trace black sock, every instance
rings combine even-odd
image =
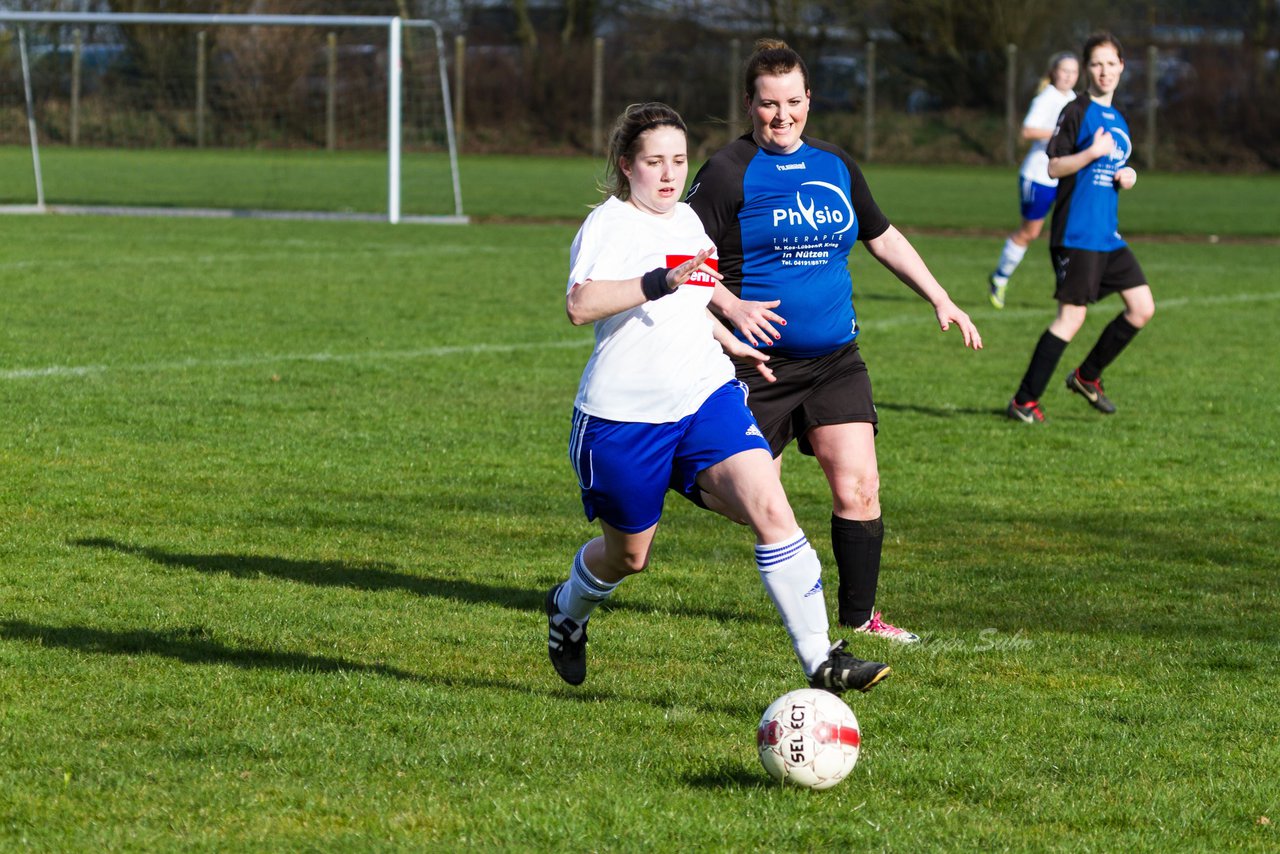
[[[855,628],[870,619],[876,596],[883,541],[883,526],[881,517],[868,521],[848,520],[833,514],[831,521],[832,546],[839,573],[838,599],[838,623]]]
[[[1115,360],[1140,330],[1128,322],[1122,312],[1105,327],[1094,347],[1078,368],[1080,378],[1092,382],[1099,379],[1103,370]]]
[[[1046,330],[1039,339],[1026,372],[1015,396],[1015,402],[1022,405],[1039,400],[1048,384],[1059,361],[1069,342],[1059,338]]]

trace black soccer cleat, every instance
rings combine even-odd
[[[1045,421],[1045,417],[1037,401],[1031,401],[1024,404],[1018,404],[1016,398],[1011,400],[1006,409],[1006,414],[1010,419],[1026,423],[1041,423]]]
[[[1116,412],[1116,406],[1105,396],[1100,378],[1093,381],[1084,380],[1080,375],[1078,367],[1066,377],[1065,384],[1069,390],[1084,397],[1094,408],[1105,414],[1112,414]]]
[[[586,679],[586,658],[585,651],[587,642],[586,623],[579,624],[560,611],[556,603],[557,594],[562,585],[557,585],[548,592],[545,602],[545,609],[548,619],[548,650],[551,663],[561,678],[571,685],[579,685]]]
[[[847,641],[840,640],[831,646],[828,657],[809,678],[810,688],[825,690],[837,695],[849,690],[868,691],[890,674],[891,669],[887,664],[862,660],[843,651]]]

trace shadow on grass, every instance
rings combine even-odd
[[[321,587],[338,587],[372,592],[401,590],[418,596],[440,598],[466,603],[491,604],[521,611],[542,613],[546,590],[482,584],[465,580],[430,578],[399,571],[391,564],[376,562],[357,564],[340,561],[298,560],[269,556],[220,553],[202,554],[171,552],[156,548],[132,545],[107,538],[86,538],[70,541],[74,546],[111,550],[145,559],[163,566],[189,569],[208,574],[223,574],[239,578],[255,579],[264,576]],[[724,622],[759,622],[766,619],[759,614],[743,610],[694,607],[684,604],[672,609],[631,601],[609,603],[610,610],[638,613],[678,613],[682,615]]]
[[[709,770],[696,774],[686,776],[684,780],[686,785],[697,789],[735,791],[753,789],[776,789],[780,787],[778,783],[769,778],[759,766],[753,770],[734,765]]]
[[[247,670],[288,671],[311,674],[364,674],[451,688],[485,691],[508,691],[594,705],[604,702],[628,701],[647,703],[659,709],[668,709],[669,701],[663,697],[645,698],[627,697],[597,688],[572,688],[559,681],[548,664],[543,679],[536,685],[510,680],[485,679],[468,676],[420,674],[389,665],[364,663],[344,658],[242,646],[232,646],[214,639],[207,628],[106,630],[83,626],[56,626],[36,624],[18,620],[0,621],[0,639],[31,643],[44,647],[72,650],[88,654],[163,657],[193,665],[228,665]],[[727,702],[702,704],[697,707],[700,712],[739,716],[744,713],[742,705]]]
[[[206,629],[199,627],[161,631],[142,629],[115,631],[79,626],[56,627],[12,620],[0,622],[0,638],[36,642],[43,646],[76,650],[82,652],[121,655],[157,655],[192,664],[225,664],[248,669],[287,670],[314,673],[365,673],[405,680],[426,681],[423,677],[395,667],[377,664],[366,664],[344,659],[293,652],[229,646],[213,639]]]
[[[545,592],[479,584],[462,580],[433,579],[399,571],[391,564],[380,562],[356,563],[327,560],[299,560],[263,555],[223,553],[201,554],[166,551],[158,548],[132,545],[107,538],[87,538],[71,541],[76,546],[114,551],[142,558],[163,566],[187,569],[208,574],[221,574],[244,579],[256,579],[264,576],[320,587],[346,588],[371,592],[400,590],[421,596],[442,598],[465,602],[497,604],[518,610],[541,611]]]

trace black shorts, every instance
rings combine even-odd
[[[1127,245],[1108,252],[1053,246],[1050,251],[1056,277],[1055,299],[1060,303],[1082,306],[1096,302],[1108,295],[1146,284],[1147,280],[1135,256]]]
[[[806,437],[809,429],[819,425],[863,422],[876,425],[878,421],[867,368],[855,341],[830,354],[812,358],[793,358],[771,354],[768,364],[776,376],[776,382],[769,383],[750,365],[736,362],[738,377],[749,386],[748,404],[774,454],[777,458],[794,437],[802,454],[813,456],[813,450]]]

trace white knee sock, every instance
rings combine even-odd
[[[805,674],[810,675],[827,659],[829,650],[828,621],[821,579],[821,567],[817,556],[802,531],[798,531],[790,538],[778,544],[758,544],[755,549],[757,565],[762,580],[781,617]]]
[[[1006,278],[1011,277],[1026,253],[1027,247],[1021,246],[1014,242],[1012,238],[1008,238],[1003,248],[996,270],[996,275]]]
[[[587,547],[585,544],[577,553],[573,562],[569,579],[561,586],[556,604],[560,611],[578,623],[584,623],[595,609],[610,597],[620,582],[609,583],[601,581],[593,575],[585,564],[584,553]]]

